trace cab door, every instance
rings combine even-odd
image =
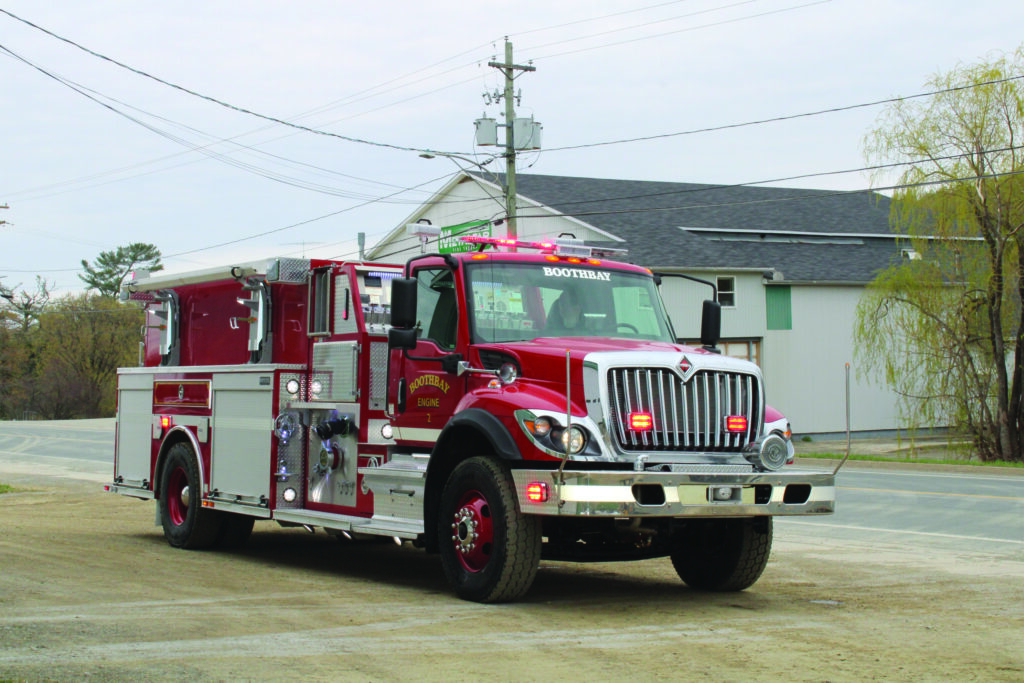
[[[414,271],[412,276],[416,281],[417,298],[416,317],[417,342],[415,347],[405,352],[396,352],[392,359],[397,370],[393,375],[396,401],[394,426],[396,439],[433,444],[465,392],[465,379],[445,370],[442,359],[458,352],[465,358],[467,340],[466,326],[463,321],[464,310],[460,307],[456,281],[453,271],[443,266],[424,266]]]

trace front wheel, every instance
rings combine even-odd
[[[674,540],[674,547],[671,557],[673,565],[681,579],[692,588],[699,590],[727,592],[743,590],[756,582],[766,567],[770,554],[773,532],[772,517],[756,517],[743,519],[697,520],[690,521]]]
[[[161,520],[165,537],[171,546],[192,549],[210,548],[217,543],[222,532],[224,520],[216,511],[201,507],[201,482],[198,462],[192,449],[183,442],[170,447],[161,473],[159,507]]]
[[[458,464],[442,491],[438,528],[442,563],[447,579],[461,599],[489,603],[515,600],[525,594],[534,580],[539,564],[541,548],[541,520],[537,517],[523,514],[518,510],[514,485],[509,470],[500,462],[488,457],[475,457]]]

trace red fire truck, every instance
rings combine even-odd
[[[659,294],[660,276],[569,239],[543,244],[468,237],[474,251],[416,256],[403,265],[284,258],[183,274],[135,275],[122,296],[145,304],[147,315],[138,367],[120,369],[113,493],[157,501],[157,520],[172,547],[203,548],[243,543],[258,519],[327,531],[340,537],[386,536],[439,553],[445,574],[459,597],[485,603],[522,597],[533,581],[541,560],[598,561],[669,557],[682,580],[698,590],[740,591],[759,579],[770,553],[773,515],[829,514],[834,510],[834,475],[784,467],[793,455],[787,420],[765,404],[762,376],[756,365],[716,353],[720,313],[715,301],[704,302],[701,347],[678,344]]]

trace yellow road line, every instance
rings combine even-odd
[[[860,491],[925,495],[941,496],[948,497],[957,497],[991,499],[1002,500],[1020,501],[1024,502],[1024,497],[1001,496],[978,494],[972,494],[948,492],[937,492],[889,489],[838,486],[837,489]]]

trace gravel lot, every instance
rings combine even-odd
[[[459,601],[448,591],[437,557],[393,543],[344,544],[326,535],[259,522],[247,547],[235,552],[194,552],[171,549],[153,523],[153,504],[101,493],[96,483],[5,476],[1,479],[34,490],[0,495],[0,680],[555,680],[1024,680],[1024,547],[1007,555],[940,550],[917,538],[910,544],[839,541],[824,528],[778,522],[773,558],[760,582],[742,594],[701,594],[683,587],[667,560],[594,565],[544,564],[531,593],[520,604],[485,606]]]

